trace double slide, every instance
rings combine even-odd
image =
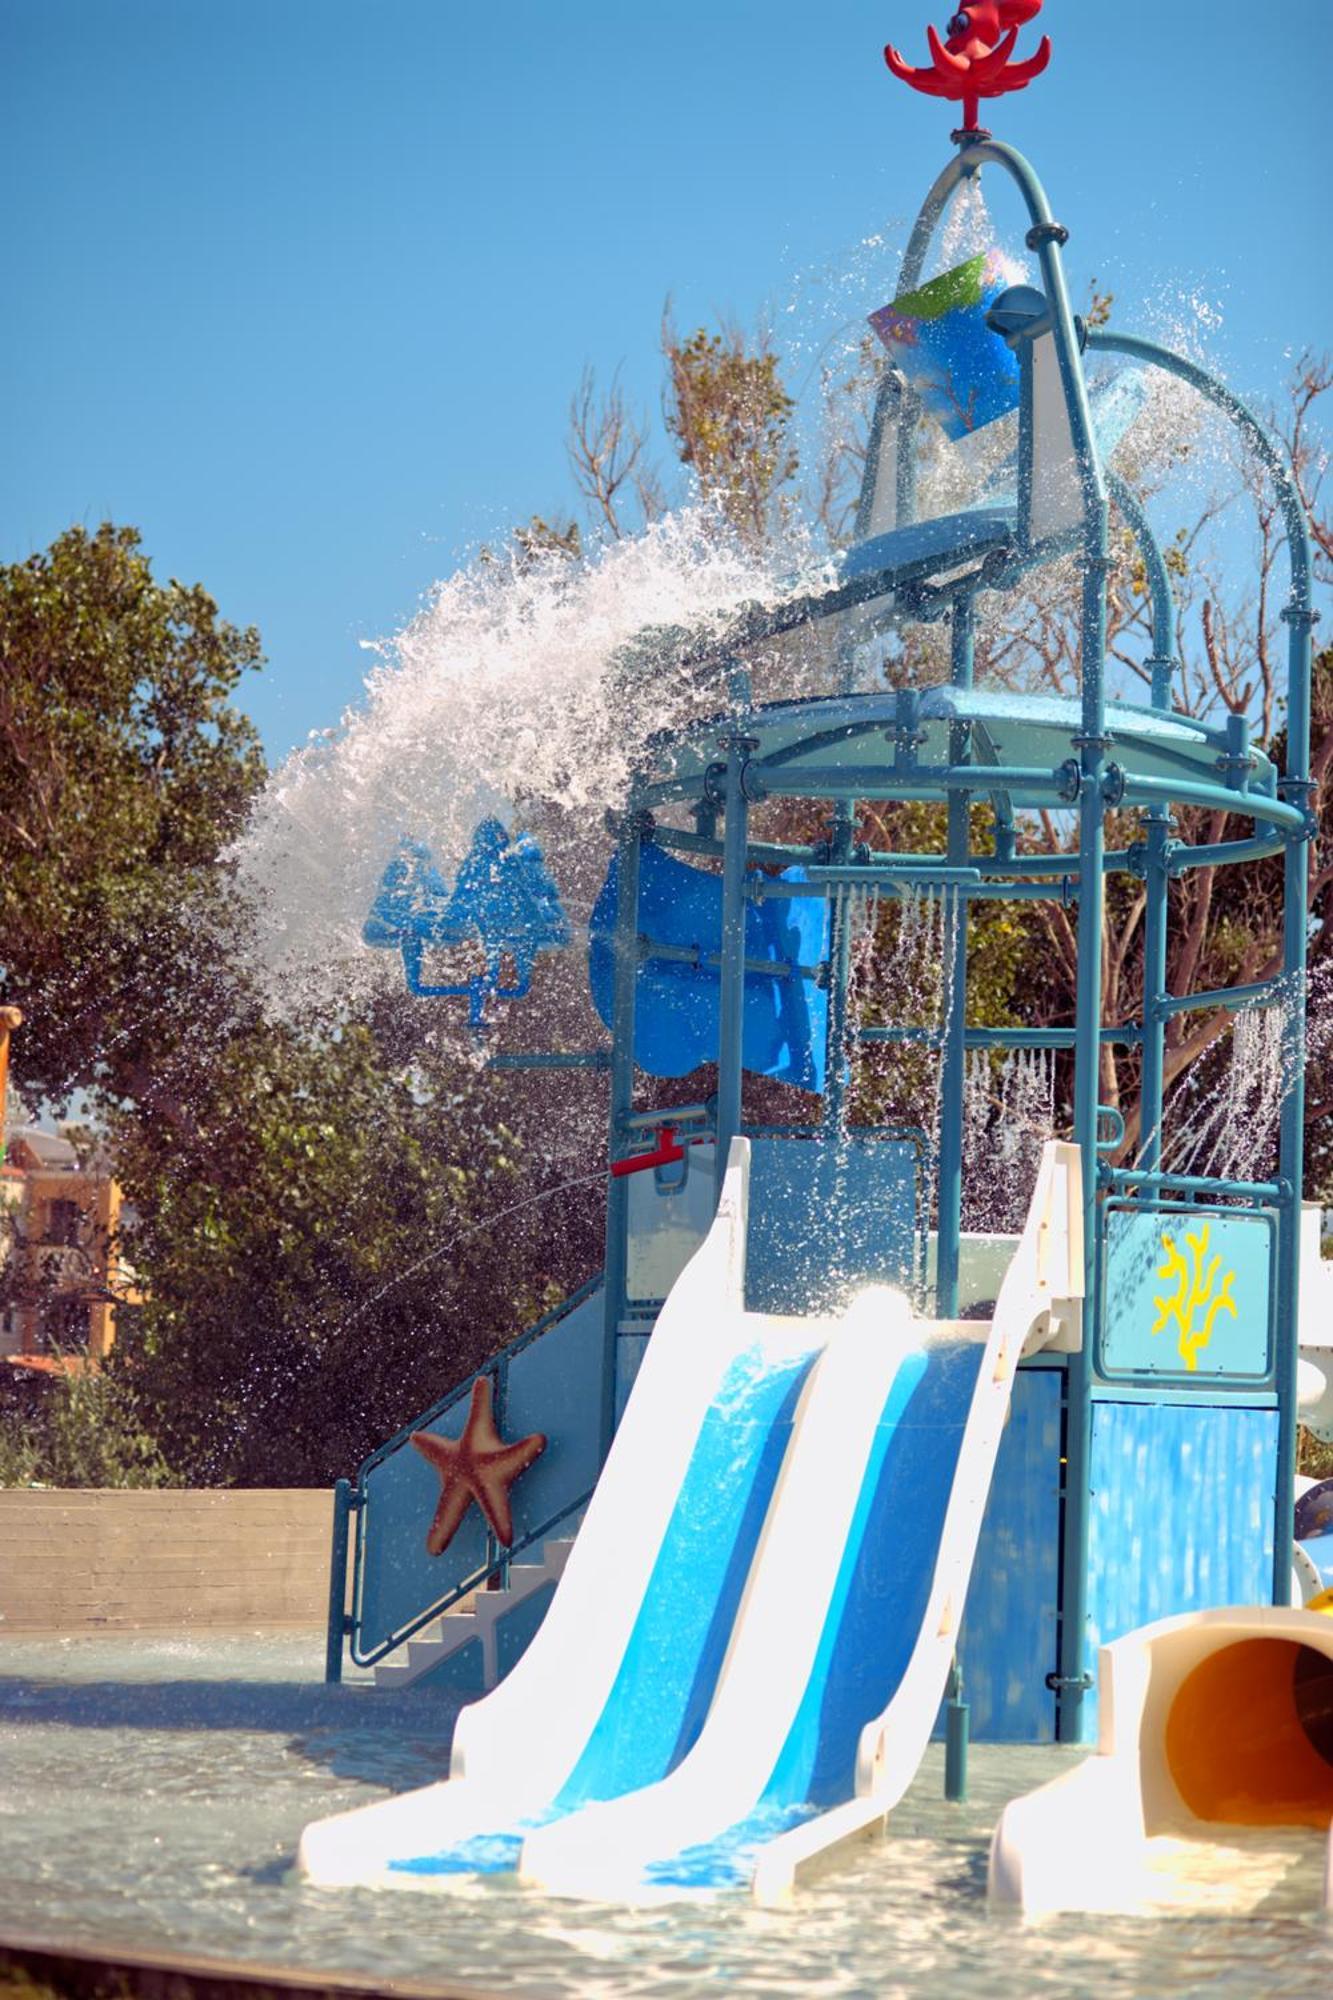
[[[479,1874],[510,1872],[556,1895],[646,1904],[748,1886],[759,1901],[781,1900],[807,1862],[883,1819],[910,1783],[939,1711],[1017,1360],[1047,1337],[1060,1304],[1082,1294],[1078,1157],[1074,1148],[1048,1144],[1027,1225],[989,1322],[916,1320],[900,1293],[871,1287],[829,1318],[752,1314],[743,1306],[749,1146],[736,1141],[714,1226],[668,1298],[552,1606],[529,1650],[496,1692],[460,1714],[449,1781],[308,1826],[297,1865],[312,1883],[444,1888]]]

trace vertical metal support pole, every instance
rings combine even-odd
[[[1068,1362],[1064,1534],[1058,1688],[1057,1739],[1063,1742],[1080,1742],[1086,1677],[1085,1646],[1091,1421],[1091,1351],[1098,1319],[1096,1291],[1098,1195],[1097,1111],[1100,1095],[1104,874],[1105,657],[1107,542],[1107,506],[1103,495],[1086,510],[1081,621],[1082,714],[1080,735],[1078,979],[1075,1031],[1074,1135],[1082,1156],[1086,1296],[1082,1345]]]
[[[618,850],[618,894],[615,931],[608,1150],[612,1162],[620,1156],[625,1122],[633,1106],[635,1010],[638,971],[639,901],[643,816],[630,809],[621,825]],[[614,1434],[617,1354],[619,1327],[624,1312],[627,1279],[629,1178],[608,1179],[605,1261],[605,1299],[599,1435],[601,1462],[605,1461]]]
[[[1146,843],[1142,1044],[1138,1162],[1148,1173],[1161,1169],[1163,1140],[1165,1023],[1159,1007],[1166,994],[1168,949],[1170,810],[1160,805],[1149,813]],[[1171,600],[1164,565],[1158,556],[1156,567],[1161,569],[1163,582],[1154,584],[1154,655],[1147,663],[1152,672],[1152,706],[1169,711],[1175,662],[1170,653]],[[1144,522],[1139,545],[1157,550]],[[1165,603],[1158,601],[1165,591]]]
[[[1169,883],[1168,853],[1171,831],[1170,809],[1154,807],[1149,816],[1146,845],[1144,939],[1143,1043],[1140,1088],[1140,1137],[1137,1160],[1146,1171],[1155,1173],[1161,1169],[1163,1139],[1165,1022],[1161,1009],[1167,982]]]
[[[970,1707],[963,1697],[962,1675],[956,1656],[950,1668],[946,1689],[945,1797],[948,1802],[965,1803],[968,1795],[968,1759],[970,1736]]]
[[[508,1590],[510,1582],[509,1551],[487,1524],[486,1559],[489,1573],[484,1588]],[[507,1423],[508,1359],[503,1352],[497,1359],[492,1381],[492,1412],[496,1430],[503,1437]]]
[[[943,1319],[957,1315],[962,1208],[963,1132],[966,1073],[967,946],[970,909],[966,891],[958,888],[946,892],[945,1035],[942,1061],[939,1153],[936,1312]],[[975,606],[971,596],[955,601],[951,634],[951,680],[954,688],[971,688],[974,676]],[[951,867],[966,867],[970,846],[970,794],[951,790],[947,804],[947,860]],[[962,762],[967,753],[968,731],[956,722],[949,730],[948,760],[951,767]]]
[[[1276,1370],[1279,1404],[1278,1460],[1276,1477],[1273,1600],[1277,1606],[1289,1602],[1298,1419],[1297,1390],[1300,1239],[1300,1217],[1303,1192],[1308,933],[1308,892],[1311,827],[1287,836],[1284,852],[1284,1012],[1282,1062],[1285,1085],[1280,1124],[1279,1175],[1284,1191],[1279,1211]],[[1288,726],[1283,796],[1309,811],[1312,797],[1310,777],[1310,690],[1313,614],[1309,606],[1308,565],[1297,566],[1298,555],[1294,533],[1291,540],[1294,575],[1292,601],[1283,615],[1289,625],[1288,668]]]
[[[351,1490],[350,1482],[344,1478],[334,1483],[324,1678],[327,1684],[334,1685],[341,1683],[346,1622],[346,1596]]]
[[[1235,424],[1251,453],[1267,468],[1284,516],[1292,590],[1282,618],[1289,624],[1286,770],[1279,789],[1287,802],[1301,807],[1307,816],[1307,828],[1286,836],[1284,860],[1283,963],[1287,988],[1282,1058],[1286,1085],[1280,1126],[1280,1181],[1277,1298],[1278,1326],[1276,1364],[1279,1405],[1279,1436],[1275,1485],[1273,1594],[1279,1604],[1287,1597],[1288,1544],[1291,1540],[1297,1423],[1296,1389],[1299,1295],[1299,1207],[1303,1191],[1305,1096],[1305,1045],[1309,815],[1312,797],[1309,766],[1313,554],[1306,511],[1286,457],[1241,401],[1199,366],[1148,342],[1100,331],[1089,338],[1091,348],[1125,354],[1187,380]]]
[[[851,891],[844,886],[833,891],[828,969],[829,983],[823,1121],[828,1133],[836,1135],[844,1123],[846,1109],[848,1054],[848,994],[850,974],[851,928],[849,917]],[[835,806],[830,858],[834,865],[847,865],[853,849],[854,802],[840,799]]]
[[[723,845],[723,868],[716,1145],[716,1196],[720,1198],[731,1142],[741,1129],[747,840],[748,836],[748,804],[744,787],[745,766],[753,739],[734,734],[726,742]]]

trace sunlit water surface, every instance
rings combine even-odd
[[[721,1983],[742,1994],[948,1996],[948,2000],[1018,1996],[1327,1996],[1333,1993],[1333,1926],[1295,1908],[1280,1879],[1248,1918],[1058,1919],[1028,1926],[987,1916],[983,1894],[988,1835],[1003,1801],[1064,1769],[1077,1752],[974,1746],[970,1804],[961,1808],[942,1801],[940,1755],[933,1751],[884,1843],[862,1848],[836,1873],[803,1891],[791,1911],[759,1912],[740,1900],[642,1913],[555,1901],[490,1881],[461,1896],[314,1890],[292,1881],[287,1867],[305,1822],[434,1779],[444,1771],[454,1710],[445,1698],[321,1686],[322,1650],[317,1636],[230,1636],[174,1642],[143,1637],[0,1640],[0,1930],[111,1948],[196,1952],[316,1971],[461,1983],[523,1995],[685,1995]]]

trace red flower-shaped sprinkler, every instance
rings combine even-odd
[[[1024,88],[1047,68],[1051,53],[1050,39],[1044,35],[1035,54],[1023,62],[1010,63],[1019,28],[1039,13],[1044,0],[981,0],[960,7],[948,24],[947,38],[943,43],[933,25],[926,28],[933,66],[914,69],[891,44],[885,48],[885,59],[892,73],[920,93],[962,103],[965,136],[981,135],[979,109],[981,101]]]

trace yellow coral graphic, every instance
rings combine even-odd
[[[1236,1272],[1228,1271],[1219,1288],[1214,1289],[1222,1259],[1219,1253],[1207,1259],[1211,1225],[1204,1222],[1198,1230],[1186,1230],[1184,1240],[1190,1256],[1183,1256],[1170,1234],[1163,1230],[1160,1245],[1165,1258],[1157,1273],[1158,1278],[1177,1280],[1174,1296],[1153,1296],[1159,1314],[1150,1331],[1154,1334],[1163,1331],[1172,1320],[1179,1327],[1179,1351],[1188,1372],[1196,1372],[1199,1352],[1210,1343],[1215,1320],[1223,1309],[1236,1319],[1237,1309],[1233,1294]],[[1206,1307],[1201,1325],[1196,1324],[1196,1314]]]

